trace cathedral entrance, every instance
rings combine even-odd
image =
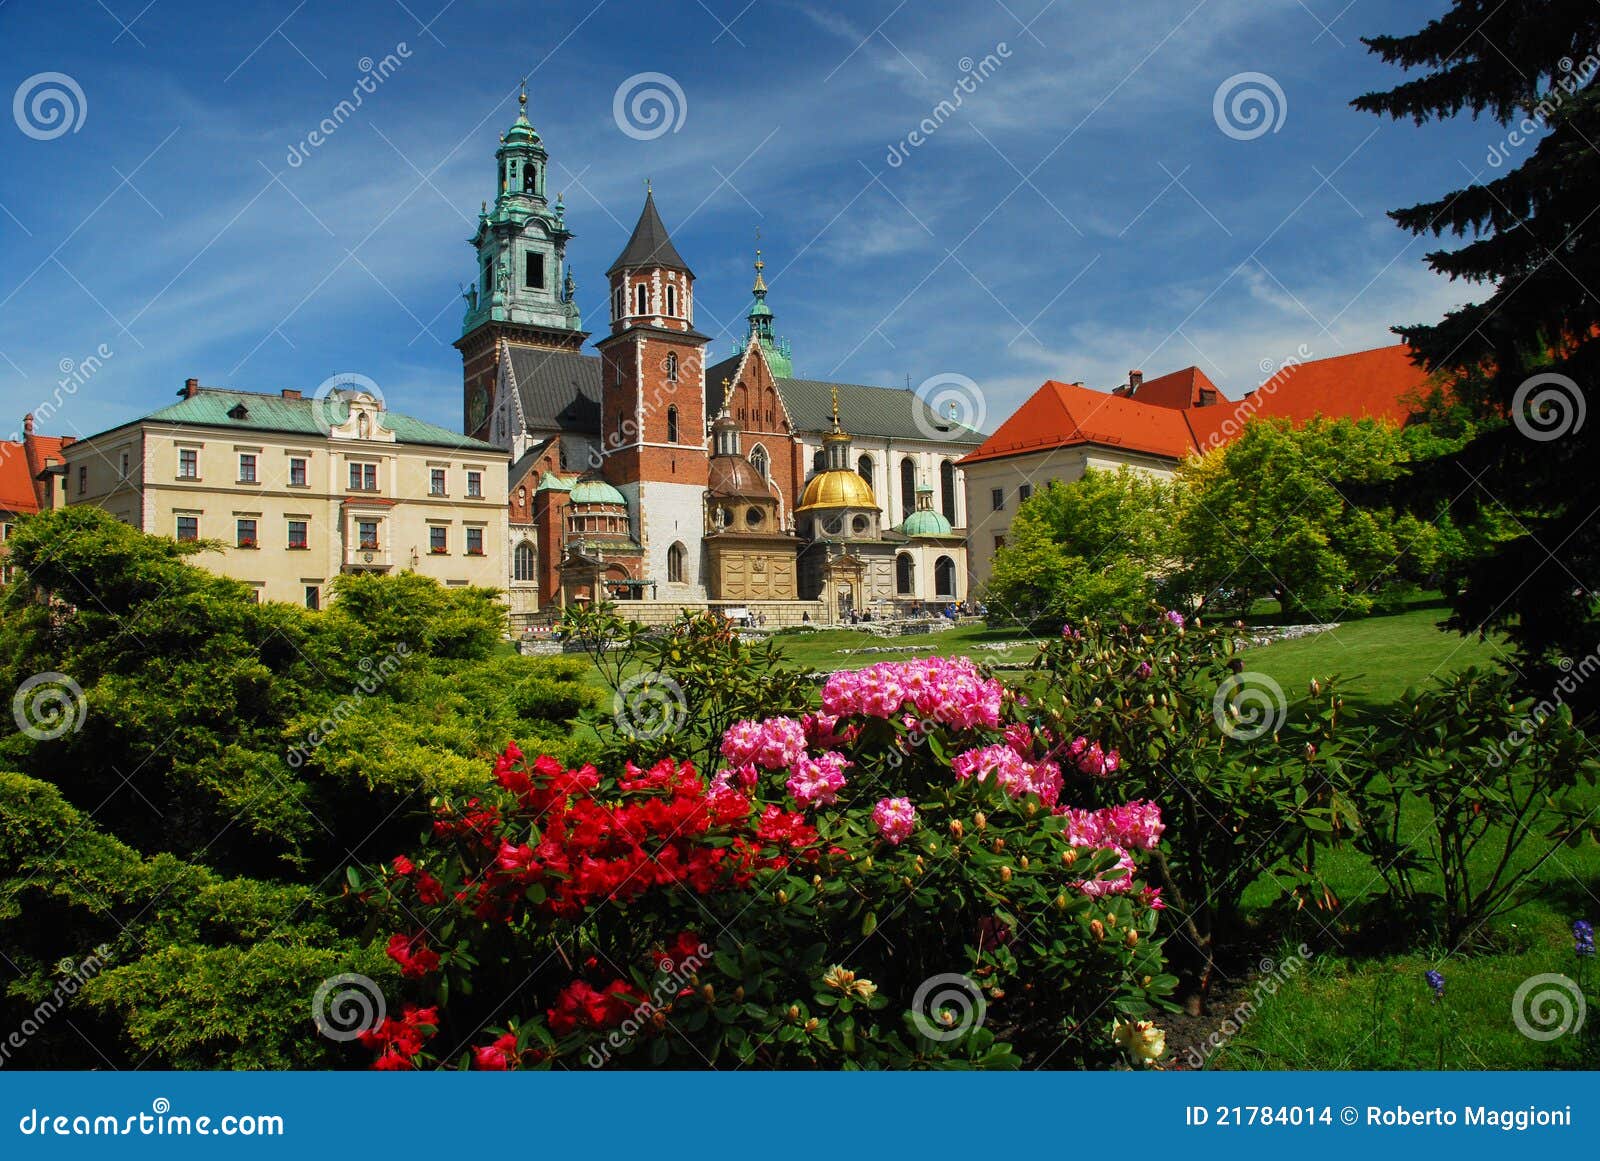
[[[854,612],[854,597],[851,588],[842,588],[837,591],[837,619],[841,621],[848,621]]]

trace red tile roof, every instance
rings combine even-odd
[[[1209,392],[1212,401],[1230,402],[1199,367],[1191,366],[1181,370],[1141,383],[1128,397],[1139,403],[1177,409],[1200,407],[1205,401],[1202,393]]]
[[[1429,375],[1411,361],[1411,349],[1403,343],[1375,349],[1301,363],[1283,370],[1247,396],[1244,410],[1257,417],[1284,418],[1300,424],[1315,417],[1380,418],[1402,425],[1416,409],[1415,404],[1429,389]]]
[[[960,461],[963,466],[1004,457],[1076,445],[1102,445],[1178,460],[1196,450],[1195,438],[1182,409],[1155,406],[1075,384],[1068,384],[1049,380],[973,452]]]
[[[22,442],[0,441],[0,511],[16,514],[38,512],[39,504],[25,446]]]

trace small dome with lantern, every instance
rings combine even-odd
[[[839,421],[837,388],[833,397],[833,429],[824,435],[825,469],[813,477],[807,484],[795,512],[802,514],[834,509],[862,508],[876,510],[878,506],[872,486],[848,465],[852,437],[842,429]]]

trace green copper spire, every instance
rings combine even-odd
[[[763,349],[769,367],[774,377],[787,378],[794,376],[788,341],[775,337],[773,326],[774,315],[766,300],[768,289],[763,276],[764,264],[761,251],[758,247],[754,264],[755,274],[753,289],[754,300],[747,315],[749,322],[749,338],[758,342]]]

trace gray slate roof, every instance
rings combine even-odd
[[[692,276],[692,272],[673,246],[669,234],[656,209],[652,193],[647,193],[647,198],[637,224],[625,248],[607,272],[607,277],[621,269],[655,266],[682,271]]]
[[[985,439],[981,432],[960,426],[952,427],[947,419],[941,418],[909,389],[883,387],[795,378],[777,378],[776,385],[797,431],[822,433],[832,428],[832,392],[838,389],[841,426],[854,436],[915,440],[938,439],[959,447],[976,447]],[[722,379],[733,377],[740,358],[734,357],[706,370],[708,406],[713,416],[722,408]]]
[[[508,354],[528,426],[534,430],[556,430],[592,434],[598,433],[601,426],[601,360],[598,356],[511,346]]]

